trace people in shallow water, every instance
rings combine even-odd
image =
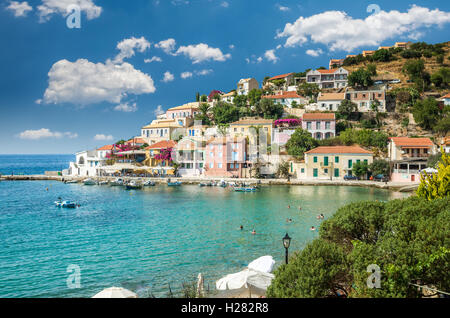
[[[313,226],[311,226],[310,230],[313,231],[315,231],[317,229]]]
[[[240,225],[240,230],[243,230],[244,226],[243,228],[243,225]]]
[[[250,233],[253,235],[257,234],[255,233],[257,232],[253,229],[254,230]]]
[[[292,222],[293,221],[292,218],[287,218],[286,221],[288,223]]]
[[[290,205],[288,205],[288,209],[290,209]]]

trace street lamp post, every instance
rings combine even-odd
[[[287,265],[288,263],[288,250],[290,245],[291,237],[290,238],[287,232],[285,236],[282,240],[283,244],[283,245],[285,248],[285,261]]]

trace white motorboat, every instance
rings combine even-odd
[[[86,179],[83,181],[84,185],[96,185],[97,183],[96,181],[90,178]]]
[[[121,178],[117,178],[109,183],[111,184],[109,185],[114,186],[123,186],[124,184],[124,180]]]

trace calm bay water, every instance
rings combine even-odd
[[[322,212],[328,218],[341,206],[349,202],[369,199],[391,200],[405,195],[371,188],[322,186],[280,186],[264,187],[257,193],[239,193],[217,187],[207,188],[185,185],[179,188],[173,188],[162,185],[139,191],[127,191],[121,187],[88,186],[47,181],[22,181],[10,182],[2,181],[0,187],[0,297],[90,297],[104,288],[118,285],[138,292],[143,297],[149,287],[155,296],[164,296],[167,292],[169,282],[173,290],[180,288],[182,282],[193,281],[201,271],[212,287],[215,280],[227,274],[239,271],[251,261],[259,256],[272,255],[279,265],[283,260],[284,254],[281,239],[287,231],[292,238],[291,251],[301,249],[319,233],[310,231],[312,225],[319,227],[321,222],[315,217]],[[71,263],[81,267],[81,289],[69,289],[66,284],[67,268]],[[58,209],[52,205],[58,196],[79,202],[82,206],[75,210]],[[286,223],[286,218],[293,218],[293,223]],[[254,227],[257,235],[250,233]],[[242,223],[244,230],[238,230]]]
[[[63,155],[0,155],[0,174],[8,175],[13,174],[23,174],[27,175],[44,174],[45,171],[60,171],[69,167],[69,162],[75,160],[75,155]]]

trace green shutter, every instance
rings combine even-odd
[[[339,156],[335,156],[335,163],[339,163]]]
[[[325,156],[324,159],[324,165],[327,166],[328,166],[328,156]]]
[[[313,162],[316,163],[317,163],[318,159],[316,156],[313,158]]]
[[[315,168],[313,170],[313,177],[318,177],[318,170],[319,169]]]
[[[340,169],[336,168],[334,170],[334,177],[339,177],[339,170]]]
[[[352,168],[352,161],[350,158],[348,161],[348,168]]]

